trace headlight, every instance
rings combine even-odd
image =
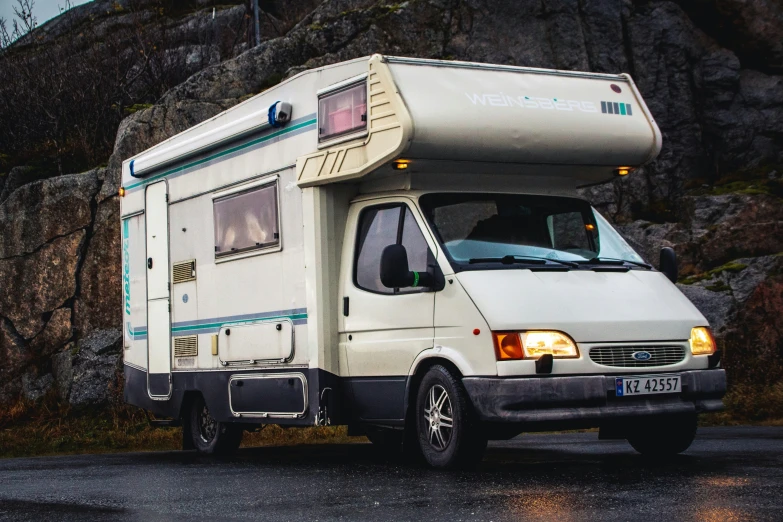
[[[567,335],[561,332],[553,331],[527,331],[523,332],[493,332],[497,360],[537,359],[544,355],[550,354],[555,358],[575,358],[579,356],[579,352],[573,340]]]
[[[712,355],[717,349],[716,344],[710,329],[707,327],[695,327],[697,328],[692,328],[690,340],[689,339],[692,355]]]

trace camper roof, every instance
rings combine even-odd
[[[652,160],[661,149],[661,134],[630,76],[552,70],[462,62],[430,60],[375,55],[304,72],[125,161],[123,171],[123,186],[134,192],[155,179],[177,176],[200,169],[222,157],[231,157],[252,149],[254,142],[276,143],[276,135],[313,134],[308,138],[264,156],[264,169],[282,168],[297,162],[297,181],[300,187],[399,175],[394,166],[414,177],[432,172],[486,173],[567,178],[579,185],[603,181]],[[348,88],[358,92],[351,108],[354,119],[345,120],[345,110],[326,111],[322,105],[333,93],[344,93]],[[355,121],[363,110],[362,123],[325,140],[323,131]]]

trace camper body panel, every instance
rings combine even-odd
[[[305,259],[313,259],[309,266],[328,267],[330,258],[337,259],[344,226],[337,220],[338,233],[329,232],[328,220],[312,219],[304,226],[303,191],[296,187],[292,167],[301,151],[310,149],[317,138],[314,91],[366,69],[366,60],[358,66],[356,61],[305,73],[168,140],[123,164],[123,184],[126,192],[121,201],[123,219],[128,225],[127,251],[129,284],[125,290],[126,314],[125,353],[128,401],[163,415],[180,416],[189,392],[201,392],[215,418],[222,421],[315,424],[323,393],[319,382],[330,383],[334,402],[340,390],[333,377],[321,376],[320,363],[327,358],[337,368],[336,343],[309,342],[309,330],[334,329],[334,312],[327,321],[317,318],[324,299],[334,300],[334,292],[308,296]],[[171,398],[167,401],[152,401],[146,388],[147,358],[146,246],[144,237],[146,188],[161,179],[167,182],[171,262],[166,271],[176,271],[182,263],[193,262],[195,278],[170,284],[171,312]],[[273,183],[278,201],[279,244],[272,248],[219,256],[215,251],[215,201]],[[193,157],[139,180],[130,175],[130,161],[223,127],[230,121],[240,119],[248,111],[257,112],[281,99],[293,101],[293,120],[283,127],[242,138],[238,142]],[[269,356],[269,347],[259,342],[256,349],[236,343],[235,358],[227,345],[231,328],[251,329],[269,337],[279,324],[282,336],[290,337],[291,351],[286,357]],[[295,411],[262,411],[274,405],[268,399],[271,390],[286,390],[290,379],[295,383],[293,394],[305,394],[292,402],[290,392],[277,394],[284,409],[299,401]],[[341,238],[318,248],[304,244],[307,233]],[[339,215],[339,208],[347,206],[352,193],[323,208],[327,216]],[[322,277],[337,282],[338,269],[334,260]],[[341,190],[326,186],[318,191],[326,201]],[[247,404],[248,395],[258,401],[257,409]],[[333,406],[332,415],[339,415],[339,407]]]
[[[122,259],[123,281],[123,331],[124,363],[140,368],[147,369],[147,290],[145,244],[145,231],[146,217],[143,212],[137,212],[122,219]]]

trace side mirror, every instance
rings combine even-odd
[[[437,266],[431,266],[431,271],[425,272],[414,272],[409,270],[407,251],[404,246],[397,244],[386,246],[382,253],[380,265],[380,276],[382,284],[388,288],[398,288],[425,287],[434,290],[442,290],[445,285],[444,277]]]
[[[660,256],[659,269],[672,283],[676,283],[678,278],[678,268],[676,254],[673,248],[667,247],[661,248]]]
[[[414,279],[413,273],[409,269],[407,252],[404,246],[397,244],[386,246],[382,253],[380,265],[380,276],[382,284],[388,288],[398,288],[409,287],[413,285]]]

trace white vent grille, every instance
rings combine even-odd
[[[173,265],[172,278],[174,284],[196,280],[196,263],[194,259],[182,262],[176,263]]]
[[[174,357],[195,357],[198,353],[198,342],[196,334],[191,336],[177,337],[174,338]]]
[[[589,353],[590,359],[595,363],[606,366],[635,368],[672,365],[683,361],[685,357],[685,350],[683,346],[602,346],[592,348]],[[643,359],[634,359],[634,354],[639,352],[647,352],[649,358]]]

